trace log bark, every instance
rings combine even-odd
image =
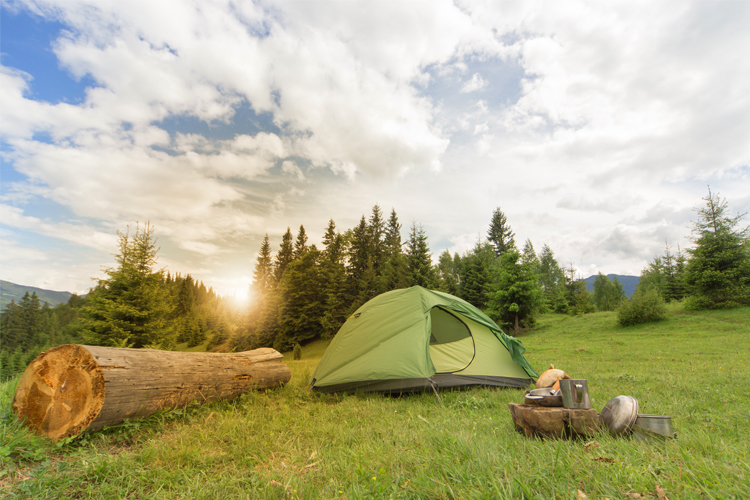
[[[594,435],[600,431],[598,412],[594,409],[571,409],[556,407],[545,407],[508,403],[516,430],[529,437],[556,438],[588,437]]]
[[[273,349],[264,348],[238,353],[194,353],[105,347],[68,344],[44,352],[31,362],[21,377],[13,402],[13,411],[31,428],[55,440],[121,423],[126,419],[147,416],[161,410],[183,407],[195,400],[201,403],[225,399],[230,400],[254,388],[261,389],[273,388],[287,383],[291,376],[289,367],[281,362],[283,356]]]

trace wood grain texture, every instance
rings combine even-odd
[[[555,438],[570,438],[582,436],[593,436],[600,431],[598,412],[594,409],[571,409],[556,407],[544,407],[509,403],[509,407],[514,424],[517,431],[530,437]]]
[[[69,344],[42,353],[28,366],[19,383],[13,402],[13,411],[31,428],[54,439],[58,439],[120,423],[126,419],[147,416],[161,410],[183,407],[195,400],[202,403],[225,399],[230,400],[252,389],[266,389],[280,386],[288,382],[292,376],[289,367],[281,362],[283,356],[273,349],[264,348],[238,353],[192,353],[77,345]]]

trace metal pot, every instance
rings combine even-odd
[[[600,414],[599,418],[602,425],[607,427],[609,433],[613,436],[626,436],[631,432],[637,418],[638,410],[639,407],[638,402],[634,397],[622,395],[614,398],[607,403]]]
[[[633,432],[636,439],[642,441],[664,440],[677,437],[671,422],[671,417],[664,415],[658,415],[638,414],[633,427]]]

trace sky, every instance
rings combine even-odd
[[[378,203],[386,215],[395,208],[406,238],[413,223],[423,226],[435,259],[443,250],[464,254],[485,238],[494,209],[503,210],[521,247],[528,238],[538,252],[546,243],[562,265],[574,265],[583,278],[595,273],[637,275],[665,246],[689,248],[691,222],[709,188],[726,199],[733,214],[750,210],[750,1],[607,2],[357,1],[0,0],[0,279],[24,285],[84,294],[114,261],[118,233],[150,220],[160,247],[159,264],[173,273],[190,274],[223,295],[245,297],[264,234],[276,250],[288,226],[296,234],[301,224],[317,246],[331,218],[341,232],[352,227]]]

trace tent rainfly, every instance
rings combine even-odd
[[[491,319],[474,306],[452,295],[416,286],[384,293],[367,302],[348,318],[335,336],[315,370],[309,386],[313,391],[326,392],[370,391],[395,393],[477,385],[522,388],[529,386],[538,376],[523,355],[525,349],[520,341],[503,333]]]

